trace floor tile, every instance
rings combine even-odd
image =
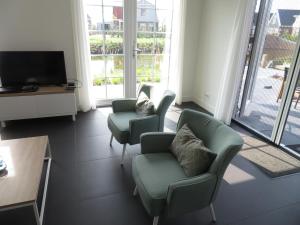
[[[79,163],[77,168],[78,172],[78,181],[79,195],[81,200],[86,199],[98,197],[103,197],[103,196],[117,193],[122,192],[126,192],[131,189],[133,189],[134,185],[131,174],[131,158],[126,158],[124,166],[122,167],[118,158],[111,158],[109,159],[105,159],[90,161],[87,163]]]
[[[44,225],[97,225],[152,224],[152,220],[145,211],[139,197],[132,197],[134,185],[131,173],[131,162],[133,157],[140,153],[140,145],[127,146],[124,168],[120,166],[122,146],[114,140],[112,147],[109,146],[110,132],[107,126],[107,116],[112,111],[109,106],[85,113],[78,113],[75,123],[68,117],[62,117],[15,121],[9,122],[7,127],[1,130],[1,139],[9,139],[43,135],[49,135],[53,158],[49,183]],[[299,192],[300,180],[300,174],[294,174],[274,179],[268,177],[249,161],[238,155],[234,159],[226,171],[218,195],[214,204],[219,225],[262,224],[274,225],[285,224],[299,224],[300,198]],[[161,218],[160,225],[185,225],[196,224],[203,225],[212,224],[209,208],[200,210],[173,218]],[[183,107],[173,106],[166,116],[165,125],[165,130],[175,131],[177,121],[183,108],[189,108],[206,112],[197,105],[190,103],[185,103]],[[25,209],[11,214],[13,218],[9,221],[8,225],[27,225],[32,224],[32,215]],[[254,136],[233,122],[232,127],[243,136]],[[252,145],[262,144],[252,139]],[[0,214],[1,225],[4,214]]]

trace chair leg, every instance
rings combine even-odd
[[[155,216],[153,219],[153,225],[158,225],[159,217],[160,216]]]
[[[212,217],[212,221],[215,222],[216,222],[216,217],[214,208],[212,202],[210,205],[210,209]]]
[[[121,166],[123,166],[125,154],[126,148],[126,144],[124,144],[123,147],[122,157],[121,162]]]
[[[133,192],[133,196],[136,196],[138,192],[137,187],[136,185]]]
[[[110,146],[112,146],[113,136],[111,133],[110,144]]]

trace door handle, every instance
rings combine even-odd
[[[136,49],[133,49],[133,56],[135,57],[137,53],[142,52],[142,50],[138,48],[134,48]]]

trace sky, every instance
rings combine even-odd
[[[276,10],[277,9],[300,9],[300,0],[274,0],[272,6],[272,11]]]
[[[102,22],[102,9],[101,4],[102,6],[102,0],[85,0],[86,5],[87,5],[86,9],[88,14],[90,15],[92,19],[92,23],[96,24],[94,23]],[[105,5],[104,10],[104,18],[105,22],[111,22],[111,21],[113,17],[113,10],[112,6],[123,6],[123,0],[103,0],[103,5]],[[169,8],[172,4],[172,0],[146,0],[149,2],[153,4],[154,5],[156,1],[156,7],[159,9],[165,9]],[[165,10],[158,10],[157,13],[158,18],[160,22],[166,21],[167,19],[166,17],[170,15],[168,14],[167,14]]]
[[[278,9],[299,9],[300,11],[300,0],[273,0],[272,7],[271,11],[273,12],[277,10]],[[259,4],[257,4],[256,13],[258,10],[258,8]],[[260,2],[260,1],[261,0],[257,1]]]

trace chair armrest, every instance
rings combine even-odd
[[[114,113],[118,112],[122,112],[135,111],[135,107],[137,99],[133,98],[129,98],[131,99],[124,99],[116,100],[112,101],[112,105],[113,111]]]
[[[172,216],[173,215],[180,214],[188,212],[195,210],[200,209],[209,205],[211,201],[216,186],[217,180],[217,176],[211,173],[207,173],[202,175],[182,180],[169,185],[167,196],[167,202],[168,214]]]
[[[147,132],[158,131],[159,123],[159,116],[157,115],[149,115],[151,116],[147,116],[135,119],[129,121],[129,130],[130,134],[129,143],[131,144],[135,144],[140,143],[140,135]]]
[[[176,133],[156,132],[148,132],[150,133],[145,133],[141,135],[141,152],[142,154],[153,153],[164,152],[168,151],[169,148],[176,134]]]

